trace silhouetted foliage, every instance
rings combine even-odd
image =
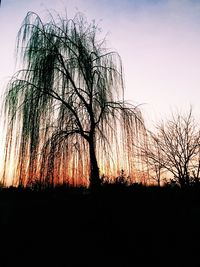
[[[27,185],[36,180],[42,186],[52,186],[58,183],[69,182],[73,184],[88,184],[88,176],[90,176],[90,187],[98,187],[100,183],[99,165],[103,168],[102,173],[110,172],[120,169],[119,164],[121,157],[130,173],[135,167],[133,142],[137,142],[139,134],[144,128],[142,117],[138,108],[124,101],[124,90],[121,59],[118,54],[105,48],[104,40],[97,40],[98,29],[95,23],[89,24],[83,16],[79,14],[72,19],[58,15],[54,17],[50,14],[49,22],[45,22],[36,14],[29,11],[18,34],[17,49],[19,58],[24,60],[21,68],[13,77],[8,86],[5,107],[7,134],[4,177],[7,177],[9,161],[14,155],[16,165],[13,174],[16,184]]]

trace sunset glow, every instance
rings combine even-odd
[[[121,57],[123,66],[123,72],[125,79],[125,98],[135,105],[139,105],[147,127],[151,129],[155,120],[165,118],[173,109],[184,110],[193,107],[195,118],[199,119],[200,77],[200,18],[199,14],[200,6],[199,1],[175,1],[171,0],[163,1],[135,1],[122,1],[116,0],[111,2],[106,0],[98,2],[90,0],[84,1],[80,0],[72,1],[39,1],[14,1],[9,0],[1,2],[0,14],[1,36],[5,37],[1,40],[0,60],[0,91],[2,95],[1,99],[3,103],[5,89],[10,77],[18,70],[21,63],[19,61],[15,62],[15,44],[17,33],[25,16],[28,11],[33,11],[39,14],[43,19],[47,18],[46,10],[54,10],[63,14],[67,13],[69,17],[73,17],[77,10],[84,13],[89,22],[94,18],[103,31],[99,34],[102,38],[108,33],[106,37],[106,46],[111,50],[117,51]],[[129,144],[129,137],[125,140],[119,129],[117,140],[109,145],[113,148],[112,153],[106,147],[105,151],[97,151],[97,155],[100,169],[100,174],[115,177],[120,174],[121,169],[125,170],[126,175],[131,177],[133,181],[148,180],[148,174],[144,170],[137,152],[137,144]],[[58,157],[58,161],[55,165],[53,170],[56,183],[69,182],[75,185],[80,183],[88,185],[89,168],[88,149],[86,144],[82,143],[77,151],[75,144],[73,153],[68,155],[63,152]],[[19,145],[11,149],[10,161],[5,175],[7,184],[16,184],[15,174],[19,172],[19,168],[16,164],[14,153],[19,154]],[[0,154],[0,168],[3,176],[3,162],[5,150],[5,130],[3,126],[4,117],[2,114],[0,125],[1,129],[0,138],[1,143]],[[25,180],[33,174],[27,172],[27,162],[25,158],[24,172]],[[39,178],[39,170],[34,170],[35,179]],[[101,140],[97,140],[97,147],[102,147]],[[15,134],[14,139],[19,140],[19,136]],[[47,171],[45,166],[43,176],[45,176]],[[130,145],[129,149],[125,150],[126,145]],[[67,160],[67,167],[63,162]],[[86,145],[87,151],[83,152]],[[63,160],[59,161],[61,156]]]
[[[88,266],[163,266],[163,264],[179,266],[196,266],[199,261],[200,225],[200,8],[200,0],[0,0],[0,201],[1,257],[0,267],[9,266]]]

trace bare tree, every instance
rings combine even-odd
[[[185,115],[178,114],[176,115],[172,115],[172,119],[162,123],[157,126],[156,133],[149,132],[149,139],[151,142],[146,144],[142,149],[142,153],[149,165],[154,167],[158,179],[160,180],[161,174],[161,170],[165,170],[168,174],[172,174],[174,179],[181,187],[188,186],[195,180],[197,182],[199,179],[199,171],[200,163],[199,159],[200,151],[200,129],[195,123],[194,119],[192,115],[192,109],[190,109],[189,113]]]
[[[161,185],[161,181],[163,177],[165,170],[162,163],[162,153],[159,144],[159,140],[155,137],[157,136],[152,136],[152,132],[146,132],[146,136],[145,141],[140,148],[140,155],[139,153],[140,158],[145,165],[144,171],[148,174],[149,180],[153,180],[152,181],[157,183],[158,187],[159,186]]]
[[[138,130],[143,124],[140,111],[134,106],[125,102],[121,59],[117,53],[108,51],[104,46],[104,40],[97,40],[98,29],[95,23],[89,24],[83,16],[79,14],[73,19],[63,18],[58,15],[54,18],[50,13],[50,19],[45,24],[37,14],[29,11],[18,34],[17,49],[19,57],[23,59],[23,65],[10,81],[7,91],[5,104],[6,124],[8,125],[4,176],[6,173],[6,167],[13,153],[17,166],[14,174],[19,184],[25,185],[37,178],[41,184],[47,185],[70,180],[71,182],[78,183],[84,182],[89,171],[91,188],[96,188],[100,185],[99,162],[110,169],[110,154],[115,153],[114,160],[119,161],[120,157],[116,152],[119,151],[119,140],[118,135],[123,138],[124,150],[128,156],[132,153],[129,140],[136,139]],[[115,151],[111,153],[113,146]]]

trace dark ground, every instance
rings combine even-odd
[[[4,189],[0,191],[0,224],[1,230],[0,249],[0,266],[94,266],[166,266],[200,266],[200,190],[194,188],[187,190],[181,190],[177,188],[154,188],[136,187],[110,186],[102,189],[97,196],[81,189],[68,189],[58,188],[52,191],[38,192],[22,189]]]

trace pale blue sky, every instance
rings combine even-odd
[[[9,76],[13,74],[15,69],[14,64],[14,51],[16,35],[23,19],[28,11],[33,11],[45,18],[45,9],[54,9],[59,12],[64,13],[64,8],[67,8],[68,16],[73,16],[77,10],[83,12],[89,20],[94,19],[98,22],[102,29],[104,34],[108,33],[107,38],[107,46],[114,50],[118,51],[122,58],[124,69],[126,90],[125,97],[129,100],[136,104],[147,103],[141,107],[148,124],[165,116],[168,116],[173,108],[185,109],[192,105],[197,116],[200,115],[200,107],[199,103],[200,93],[200,1],[178,0],[167,0],[163,1],[155,0],[114,0],[110,1],[106,0],[42,0],[2,0],[2,4],[0,10],[0,34],[1,38],[0,47],[0,91],[3,92]]]

